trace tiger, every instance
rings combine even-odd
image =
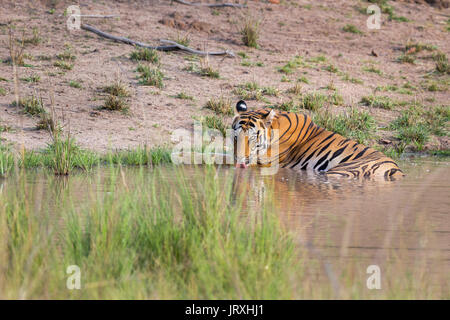
[[[393,180],[403,177],[404,173],[394,161],[380,152],[315,124],[307,114],[282,111],[271,109],[248,110],[245,100],[241,100],[236,103],[235,114],[232,123],[232,138],[234,142],[234,158],[236,167],[243,168],[250,166],[259,166],[264,167],[271,166],[276,163],[283,168],[290,168],[296,170],[308,170],[331,177],[332,176],[351,178],[383,177],[389,180]]]

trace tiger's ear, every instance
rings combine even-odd
[[[235,111],[236,115],[238,115],[243,112],[246,112],[247,110],[247,106],[244,100],[239,100],[241,101],[238,101],[236,105],[236,109]]]
[[[265,116],[264,123],[269,127],[271,125],[274,118],[276,114],[274,110],[273,109]]]

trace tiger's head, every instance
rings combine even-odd
[[[245,101],[241,100],[236,105],[235,115],[232,126],[234,143],[234,156],[237,167],[245,168],[250,164],[256,164],[260,157],[266,155],[269,147],[272,135],[271,125],[275,115],[275,111],[271,110],[270,112],[264,110],[258,111],[248,111]]]

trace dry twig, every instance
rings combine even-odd
[[[153,46],[126,38],[125,37],[115,36],[102,31],[92,26],[86,24],[82,24],[81,27],[84,30],[92,32],[102,37],[115,41],[124,43],[135,46],[156,50],[161,51],[174,51],[179,50],[187,52],[192,54],[203,55],[224,55],[228,56],[235,57],[234,53],[228,50],[222,51],[217,51],[211,52],[196,50],[182,45],[170,40],[166,40],[162,39],[161,42],[169,44],[167,45],[157,46]]]
[[[243,8],[247,6],[243,4],[226,3],[218,4],[197,3],[190,2],[182,0],[172,0],[175,2],[186,5],[193,6],[200,6],[213,8],[214,7],[226,7]]]

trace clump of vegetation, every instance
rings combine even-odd
[[[397,62],[398,61],[402,63],[406,63],[415,64],[415,57],[413,55],[409,54],[402,54],[401,56],[397,58]]]
[[[163,88],[164,86],[163,81],[164,75],[162,71],[159,70],[161,69],[155,68],[150,68],[149,66],[145,65],[139,65],[135,71],[140,72],[140,77],[139,75],[140,80],[139,83],[143,85],[156,86],[154,87]]]
[[[13,29],[15,28],[11,25],[10,24],[9,31],[9,48],[10,58],[9,58],[13,65],[14,64],[20,66],[24,66],[24,50],[25,44],[24,34],[23,32],[21,41],[19,41],[15,38]]]
[[[215,116],[207,116],[202,119],[202,123],[207,127],[211,129],[219,130],[224,136],[226,133],[227,127],[224,122],[222,118],[219,117],[214,115]]]
[[[329,96],[328,99],[329,102],[334,105],[340,106],[344,105],[344,100],[341,94],[336,90],[335,89],[334,93]]]
[[[425,50],[428,51],[432,51],[437,50],[437,47],[434,45],[417,42],[408,41],[405,46],[405,52],[408,54],[415,54]]]
[[[347,24],[341,29],[345,32],[347,32],[355,34],[363,34],[363,32],[358,29],[355,25],[349,24]]]
[[[192,100],[190,101],[194,100],[194,97],[189,95],[184,92],[181,92],[176,95],[175,94],[175,98],[185,100]]]
[[[327,58],[323,55],[319,55],[315,57],[313,57],[308,59],[308,62],[315,63],[319,63],[326,62],[327,60]]]
[[[157,51],[152,49],[146,48],[138,48],[130,54],[130,58],[131,60],[140,61],[146,61],[150,62],[154,64],[158,64],[160,60],[160,57]]]
[[[38,44],[41,42],[42,42],[42,38],[40,36],[39,30],[37,27],[33,27],[32,30],[32,36],[33,37],[24,39],[24,43],[27,44],[37,45]]]
[[[81,83],[77,81],[73,80],[72,79],[69,83],[69,86],[73,88],[81,89],[82,87]]]
[[[104,87],[103,90],[106,93],[119,97],[129,97],[130,95],[129,89],[127,87],[120,79],[116,79],[113,83],[109,85]]]
[[[431,80],[422,81],[421,84],[422,88],[423,88],[431,92],[443,92],[448,90],[450,86],[450,79],[444,77],[444,78],[436,80]]]
[[[339,71],[339,69],[335,66],[331,64],[323,68],[325,70],[332,73],[338,73]]]
[[[174,41],[181,45],[188,47],[190,43],[190,39],[188,34],[186,34],[183,36],[182,36],[178,34],[176,38],[176,39],[172,40]]]
[[[35,74],[25,78],[21,78],[20,80],[27,82],[34,83],[38,83],[40,80],[40,76]]]
[[[112,95],[108,95],[102,107],[102,109],[113,111],[119,111],[126,112],[128,111],[129,107],[125,99],[122,97]]]
[[[0,94],[1,96],[5,96],[7,93],[6,89],[2,87],[0,87]]]
[[[249,100],[268,101],[263,96],[279,96],[279,90],[275,88],[271,87],[260,87],[259,84],[253,81],[254,82],[249,82],[240,85],[236,87],[233,91],[233,93],[243,100]]]
[[[306,84],[309,84],[309,80],[304,76],[302,76],[298,78],[297,81],[298,82],[302,82]]]
[[[398,104],[395,102],[390,98],[386,96],[381,96],[369,95],[371,96],[366,96],[362,97],[361,102],[363,104],[367,106],[384,109],[387,110],[393,110]]]
[[[29,115],[33,116],[40,115],[46,112],[43,103],[42,98],[36,95],[32,95],[32,96],[24,98],[19,98],[19,100],[12,103],[13,106],[16,106],[22,108],[22,112]]]
[[[384,73],[381,70],[377,68],[372,65],[368,66],[365,66],[361,69],[364,71],[379,74],[377,75],[381,75]]]
[[[327,129],[328,130],[338,133],[345,137],[353,139],[360,143],[366,144],[365,143],[373,138],[375,131],[376,123],[373,117],[365,111],[359,111],[355,108],[352,108],[350,112],[346,112],[342,114],[334,115],[329,109],[321,110],[313,114],[313,119],[314,123]]]
[[[410,84],[408,82],[401,87],[396,86],[398,85],[390,85],[380,86],[376,87],[375,91],[392,92],[396,92],[402,94],[412,95],[413,94],[412,90],[416,90],[417,89]]]
[[[230,99],[222,96],[218,97],[220,98],[212,98],[208,100],[205,106],[205,108],[209,109],[213,111],[217,114],[224,115],[233,115],[232,102]]]
[[[13,168],[14,164],[14,158],[12,154],[8,148],[0,144],[0,178],[5,178]]]
[[[347,73],[346,73],[342,76],[342,80],[350,82],[356,84],[362,84],[365,83],[361,80],[357,78],[352,77]]]
[[[57,54],[57,56],[56,56],[59,60],[68,61],[75,61],[76,57],[73,53],[71,48],[68,44],[67,46],[66,44],[65,49],[62,53]]]
[[[297,55],[298,56],[296,56],[283,66],[278,68],[278,71],[282,73],[289,74],[293,73],[295,70],[296,69],[304,65],[304,62],[302,57]]]
[[[108,110],[113,111],[117,111],[128,112],[129,108],[126,98],[130,96],[130,93],[126,85],[118,78],[111,84],[103,88],[103,92],[107,93],[108,95],[102,108]]]
[[[58,60],[54,62],[54,66],[65,70],[72,70],[74,66],[75,65],[66,61],[60,60]]]
[[[60,128],[58,127],[56,122],[52,116],[47,113],[43,113],[40,115],[40,119],[37,124],[36,127],[37,130],[46,130],[50,132],[55,132],[56,130],[60,130]]]
[[[445,53],[441,52],[439,52],[435,54],[434,53],[433,58],[435,62],[435,67],[437,72],[443,74],[450,74],[450,65],[447,57]]]
[[[295,83],[297,84],[293,84],[295,85],[287,89],[287,93],[293,94],[296,95],[300,95],[302,92],[302,87],[299,83]]]
[[[277,104],[273,106],[270,107],[275,108],[277,108],[276,109],[288,112],[298,112],[299,108],[300,107],[296,104],[295,104],[294,100],[290,99],[292,100],[285,101]]]
[[[418,105],[414,105],[408,109],[401,112],[401,115],[390,124],[390,128],[396,131],[396,136],[404,146],[410,146],[414,149],[420,151],[424,149],[425,143],[429,141],[431,134],[440,135],[448,135],[448,123],[450,120],[450,107],[446,106],[434,107],[426,109],[422,106]]]
[[[307,93],[301,96],[300,101],[300,106],[301,108],[313,111],[317,111],[322,108],[327,101],[328,101],[328,97],[325,95],[319,92],[314,92],[310,93]]]
[[[244,45],[248,46],[249,47],[257,48],[258,46],[258,42],[260,34],[260,21],[250,17],[246,17],[243,21],[242,25],[239,32],[240,32]]]
[[[210,65],[208,57],[200,59],[200,65],[201,67],[199,73],[200,75],[218,79],[219,77],[220,79],[220,74],[218,70],[215,69]]]

